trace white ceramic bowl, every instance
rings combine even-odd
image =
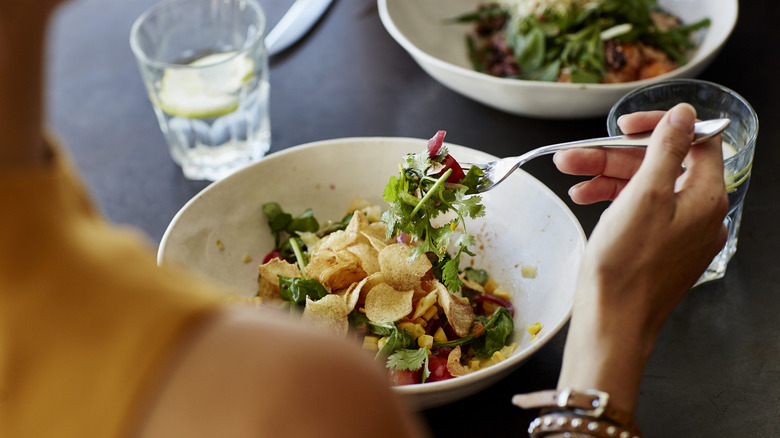
[[[659,0],[659,5],[677,14],[686,22],[694,22],[705,17],[711,18],[711,24],[699,47],[685,66],[655,78],[622,84],[574,84],[545,82],[500,78],[477,72],[472,67],[466,50],[465,36],[471,29],[471,24],[449,24],[444,21],[475,9],[484,0],[378,0],[379,12],[382,22],[390,34],[428,74],[447,87],[461,94],[491,107],[514,114],[544,119],[570,119],[603,116],[619,98],[634,88],[663,79],[697,76],[707,67],[719,52],[735,26],[738,13],[738,0]]]
[[[382,192],[390,177],[398,173],[398,164],[404,154],[424,151],[428,140],[397,138],[351,138],[311,143],[278,152],[208,187],[185,205],[175,217],[164,234],[158,253],[158,263],[183,266],[234,287],[249,296],[255,295],[257,285],[257,264],[274,245],[262,208],[265,202],[277,201],[284,210],[296,215],[311,207],[319,220],[340,219],[352,198],[360,196],[384,206]],[[507,360],[478,372],[445,381],[395,388],[413,408],[422,409],[447,403],[472,394],[497,381],[518,367],[554,336],[568,319],[572,306],[575,277],[586,239],[578,220],[561,200],[543,184],[519,169],[496,189],[484,195],[487,217],[468,223],[469,231],[482,241],[474,265],[486,269],[504,287],[510,291],[516,311],[513,341],[519,344],[517,351]],[[448,145],[453,156],[462,161],[481,162],[495,158],[485,153],[455,145]],[[539,321],[544,328],[533,342],[525,328]],[[521,269],[526,264],[538,269],[537,278],[522,278]],[[249,263],[242,262],[248,253],[254,261]],[[217,239],[224,245],[221,249],[216,245]]]

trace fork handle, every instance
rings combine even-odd
[[[540,155],[570,149],[592,147],[613,147],[617,148],[646,147],[649,143],[651,132],[646,132],[637,134],[612,136],[583,140],[573,141],[546,146],[536,149],[534,155]]]
[[[592,147],[624,148],[641,147],[647,147],[652,133],[652,131],[649,131],[640,133],[627,135],[620,135],[568,142],[541,147],[532,151],[534,157],[568,149]],[[708,121],[696,123],[694,129],[694,136],[692,144],[696,144],[703,140],[712,136],[705,126]],[[712,121],[720,122],[725,120],[717,119]]]

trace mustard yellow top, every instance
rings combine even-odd
[[[218,296],[187,275],[156,266],[153,250],[136,233],[111,226],[98,215],[64,158],[55,156],[46,168],[0,171],[0,437],[124,437],[138,418],[143,398],[187,332],[220,308]]]

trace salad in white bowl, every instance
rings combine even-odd
[[[466,38],[474,33],[474,22],[453,22],[456,18],[470,15],[486,2],[482,0],[378,0],[380,19],[391,36],[419,64],[422,69],[443,85],[465,96],[488,106],[517,115],[549,119],[571,119],[604,116],[618,99],[632,89],[660,80],[679,77],[696,77],[713,61],[730,35],[736,23],[738,12],[738,0],[658,0],[657,6],[679,18],[685,24],[707,23],[707,27],[695,32],[697,46],[687,51],[684,65],[650,78],[627,82],[609,83],[544,81],[510,77],[500,77],[475,70]],[[608,26],[602,30],[616,33],[625,32],[625,27]],[[530,51],[537,55],[547,51]]]
[[[523,171],[517,171],[497,188],[480,196],[485,215],[465,219],[466,228],[456,225],[450,241],[454,245],[465,230],[477,244],[466,244],[474,256],[462,252],[457,271],[484,270],[488,275],[488,282],[463,275],[463,282],[475,281],[469,288],[478,290],[472,297],[487,300],[497,296],[506,300],[514,329],[504,338],[498,356],[467,358],[466,346],[462,346],[459,361],[465,372],[451,379],[443,372],[451,356],[433,344],[458,340],[445,327],[446,340],[437,337],[432,315],[423,306],[435,304],[438,321],[446,317],[450,288],[443,294],[426,272],[409,276],[418,283],[425,281],[428,300],[417,304],[413,293],[411,319],[399,312],[389,317],[390,322],[372,313],[374,325],[393,324],[386,334],[364,332],[376,350],[367,345],[367,354],[374,358],[384,346],[379,343],[384,336],[388,342],[394,331],[420,334],[402,350],[423,351],[429,357],[427,382],[394,387],[411,408],[422,409],[444,404],[475,393],[517,369],[558,333],[568,320],[572,307],[575,277],[587,238],[575,216],[551,190]],[[359,197],[387,212],[391,209],[384,195],[391,177],[399,177],[399,163],[408,153],[417,154],[426,149],[427,140],[404,138],[347,138],[312,143],[280,151],[207,187],[177,213],[163,236],[158,253],[158,263],[183,267],[226,285],[229,294],[248,301],[258,294],[258,267],[277,246],[268,213],[276,202],[280,211],[296,218],[311,208],[311,216],[340,223],[351,201]],[[354,253],[361,254],[377,250],[370,243],[396,245],[397,229],[386,243],[386,234],[369,232],[371,228],[384,226],[380,212],[365,210],[366,222],[353,224],[363,237],[371,236],[367,247],[362,239]],[[496,157],[470,148],[444,143],[450,154],[462,162],[488,162]],[[331,293],[341,316],[325,320],[340,321],[330,326],[338,336],[345,336],[344,314],[349,315],[347,301]],[[498,311],[495,303],[474,311],[475,322],[482,312],[485,327]],[[351,275],[347,269],[331,278],[343,282],[330,290],[341,291]],[[410,358],[395,357],[392,369],[409,368]],[[413,327],[418,309],[426,323],[424,333]],[[366,297],[358,293],[354,309],[366,309]],[[380,356],[380,362],[398,351],[389,347]],[[395,246],[404,249],[396,259],[407,260],[410,248]],[[410,372],[413,382],[425,372],[419,368]],[[421,348],[420,337],[424,347],[429,340],[434,358]],[[450,215],[436,218],[435,226],[443,225]],[[307,277],[319,269],[305,264]],[[462,333],[470,334],[473,324],[467,318],[468,326]],[[525,330],[536,323],[535,336]],[[457,253],[457,246],[450,245],[450,255]]]

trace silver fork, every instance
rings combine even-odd
[[[527,162],[540,156],[568,149],[601,147],[610,148],[634,148],[647,146],[651,135],[651,131],[644,133],[606,137],[568,142],[539,147],[516,157],[509,157],[486,163],[462,163],[462,167],[466,170],[473,166],[477,167],[484,172],[477,186],[477,191],[481,193],[490,190],[503,181],[513,172]],[[695,123],[693,144],[700,143],[722,132],[731,123],[727,117],[722,119],[712,119]]]

